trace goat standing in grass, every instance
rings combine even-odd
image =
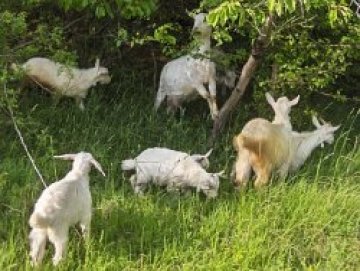
[[[208,158],[211,152],[211,149],[206,155],[190,155],[185,153],[164,148],[150,148],[145,150],[133,159],[122,160],[122,170],[127,171],[133,171],[134,173],[130,178],[131,184],[136,194],[142,194],[148,185],[151,182],[157,185],[166,187],[168,191],[184,190],[193,187],[198,192],[202,191],[208,198],[213,198],[217,196],[219,185],[219,178],[223,173],[209,173],[203,168],[209,165]]]
[[[286,97],[281,97],[275,102],[274,98],[267,92],[265,95],[267,101],[273,109],[275,113],[272,123],[284,127],[285,133],[292,132],[292,127],[289,115],[292,107],[298,103],[300,96],[298,96],[294,99],[290,100]],[[237,158],[233,168],[232,177],[235,179],[233,183],[241,188],[245,188],[248,182],[251,175],[252,170],[250,160],[250,154],[249,150],[245,148],[241,145],[237,144],[236,136],[233,143],[234,147],[237,152]]]
[[[285,178],[289,171],[296,171],[305,161],[316,147],[323,144],[325,142],[331,144],[334,140],[334,133],[340,126],[334,127],[327,123],[320,124],[314,115],[312,120],[317,129],[311,132],[304,132],[300,133],[289,131],[283,124],[274,124],[264,119],[257,118],[250,121],[245,125],[241,133],[234,138],[234,145],[238,148],[244,148],[248,150],[250,155],[250,164],[257,177],[254,184],[255,188],[259,188],[267,184],[274,170],[278,171],[280,177]]]
[[[44,89],[49,90],[55,95],[73,97],[81,110],[84,110],[84,106],[83,101],[86,97],[89,89],[98,83],[102,84],[106,84],[110,83],[111,79],[107,68],[101,67],[99,59],[97,59],[94,68],[84,69],[79,69],[71,67],[58,63],[46,58],[35,57],[30,59],[22,65],[26,77]],[[13,69],[18,70],[17,66],[13,64]]]
[[[161,72],[159,86],[154,106],[156,111],[158,109],[163,101],[167,98],[167,110],[173,112],[180,108],[183,102],[189,101],[198,97],[199,95],[207,101],[209,106],[211,115],[213,119],[218,115],[218,110],[216,100],[216,72],[215,63],[203,56],[210,51],[210,39],[212,31],[210,26],[206,22],[206,14],[200,13],[195,16],[194,20],[193,33],[197,34],[200,46],[193,54],[203,55],[198,58],[196,58],[191,55],[186,55],[171,61],[164,66]],[[204,84],[208,84],[209,92],[204,85]]]
[[[55,254],[53,258],[53,264],[57,265],[64,256],[67,244],[69,227],[79,222],[84,236],[89,232],[91,219],[91,209],[92,201],[89,186],[89,174],[92,165],[105,176],[100,164],[96,161],[90,153],[82,152],[76,154],[67,154],[54,157],[66,160],[73,160],[72,168],[63,179],[52,184],[44,190],[37,201],[33,212],[29,220],[29,223],[32,229],[29,235],[30,245],[30,255],[32,260],[32,264],[36,266],[40,264],[44,256],[47,238],[55,246]]]

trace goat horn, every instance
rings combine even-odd
[[[319,117],[319,119],[322,123],[324,125],[328,123],[323,119],[323,118]]]
[[[212,148],[204,155],[203,156],[207,158],[208,157],[210,156],[213,150],[213,148]]]
[[[74,160],[76,156],[76,154],[65,154],[61,155],[54,155],[53,157],[58,159],[69,160]]]
[[[95,168],[105,177],[106,177],[106,175],[103,170],[99,162],[94,159],[90,159],[92,160],[90,161]]]

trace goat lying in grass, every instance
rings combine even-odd
[[[97,59],[94,68],[84,69],[79,69],[71,67],[58,63],[46,58],[35,57],[30,59],[22,65],[25,75],[32,81],[43,88],[51,91],[54,95],[73,97],[81,110],[84,110],[83,98],[84,100],[86,98],[89,88],[95,86],[97,83],[106,84],[110,83],[111,79],[107,68],[100,66],[99,59]],[[17,70],[17,66],[13,63],[12,67]]]
[[[213,198],[217,196],[219,185],[219,177],[222,173],[207,173],[203,166],[208,166],[208,156],[210,155],[211,151],[204,155],[192,155],[164,148],[149,148],[140,153],[136,158],[124,160],[122,162],[122,170],[127,171],[135,171],[135,174],[131,176],[130,181],[135,193],[138,194],[142,194],[150,182],[160,186],[166,186],[168,191],[180,190],[192,187],[196,188],[197,193],[201,191],[209,198]]]
[[[250,154],[249,150],[240,145],[237,144],[235,136],[233,143],[234,147],[237,152],[237,158],[233,168],[232,179],[235,178],[234,182],[235,186],[240,186],[240,188],[246,187],[252,171],[250,161]],[[265,93],[266,99],[273,109],[275,113],[272,123],[275,124],[284,125],[285,131],[292,132],[292,127],[289,115],[292,107],[298,103],[300,96],[298,96],[294,99],[290,100],[286,97],[281,97],[275,102],[274,98],[268,93]]]
[[[216,72],[215,63],[205,57],[195,58],[191,55],[185,55],[166,64],[161,71],[159,86],[154,106],[155,110],[159,108],[162,102],[167,98],[167,110],[173,112],[180,108],[183,102],[189,101],[198,97],[199,95],[207,101],[209,106],[211,115],[213,119],[217,116],[218,110],[216,100]],[[211,28],[205,21],[206,14],[200,13],[195,16],[194,20],[193,32],[198,34],[198,36],[200,46],[198,50],[192,53],[203,55],[209,52],[210,48],[210,44]],[[209,84],[209,93],[205,87],[204,84]]]
[[[77,154],[67,154],[54,157],[66,160],[73,160],[72,168],[63,179],[52,184],[44,190],[37,201],[33,212],[29,220],[29,223],[32,229],[29,236],[30,244],[30,255],[32,260],[32,264],[36,266],[40,264],[44,256],[47,237],[55,248],[55,254],[53,258],[53,264],[57,265],[65,253],[68,236],[69,227],[79,222],[84,235],[89,232],[91,219],[91,207],[92,203],[91,194],[89,188],[89,173],[93,165],[104,177],[105,175],[100,165],[90,153],[81,152]]]
[[[272,171],[277,170],[281,177],[285,178],[289,171],[296,171],[305,161],[316,147],[323,144],[325,142],[331,144],[334,140],[334,133],[340,126],[334,127],[327,123],[320,124],[314,115],[312,120],[317,129],[311,132],[305,132],[299,133],[290,131],[282,124],[274,124],[264,119],[253,119],[246,124],[240,134],[234,138],[234,146],[237,148],[244,148],[248,150],[250,155],[250,164],[257,177],[254,184],[255,188],[260,188],[268,183]],[[247,185],[243,181],[242,186]]]

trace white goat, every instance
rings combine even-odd
[[[149,148],[140,153],[136,158],[124,160],[122,162],[122,170],[127,171],[135,171],[135,174],[131,176],[130,181],[135,193],[138,194],[142,194],[150,182],[160,186],[166,186],[168,191],[185,189],[191,187],[196,188],[197,192],[201,191],[209,198],[213,198],[217,196],[219,185],[219,177],[223,173],[209,173],[202,167],[208,165],[208,156],[210,155],[211,151],[204,155],[192,155],[164,148]]]
[[[340,128],[340,125],[334,127],[330,124],[321,119],[322,125],[319,122],[315,116],[313,116],[312,121],[314,125],[317,129],[311,132],[300,132],[302,133],[294,132],[292,133],[294,145],[294,148],[296,148],[296,152],[294,152],[294,156],[291,162],[289,169],[290,172],[293,172],[299,169],[305,162],[315,148],[320,145],[322,149],[324,146],[324,142],[331,144],[334,142],[334,132]]]
[[[179,107],[180,109],[183,102],[197,98],[199,95],[207,101],[209,106],[211,115],[213,119],[218,115],[218,110],[216,102],[216,72],[215,63],[209,59],[203,57],[199,58],[195,58],[191,55],[185,55],[169,62],[163,68],[161,72],[159,86],[154,106],[156,111],[158,109],[163,101],[167,98],[167,110],[175,112]],[[205,22],[206,14],[200,13],[195,16],[194,21],[193,32],[198,34],[200,48],[192,53],[203,55],[209,52],[210,46],[211,27]],[[209,91],[205,88],[204,84],[209,84]]]
[[[97,59],[94,68],[84,69],[79,69],[71,67],[58,63],[46,58],[35,57],[30,59],[22,65],[25,75],[31,80],[43,88],[53,91],[55,95],[73,97],[81,110],[84,110],[83,98],[86,98],[89,88],[95,86],[97,83],[106,84],[110,83],[111,79],[107,68],[101,67],[99,59]],[[17,66],[13,63],[12,67],[17,70]]]
[[[320,125],[315,115],[312,120],[317,129],[312,132],[306,132],[300,133],[289,131],[283,124],[274,124],[264,119],[253,119],[246,124],[240,134],[234,138],[234,145],[247,149],[250,154],[250,164],[257,176],[254,184],[255,188],[259,188],[267,184],[273,170],[278,170],[280,177],[285,178],[289,171],[295,171],[302,165],[316,147],[323,144],[323,142],[332,143],[334,139],[334,133],[340,126],[334,127],[326,123]]]
[[[43,191],[36,203],[32,214],[29,220],[29,224],[32,229],[29,235],[30,245],[30,255],[32,260],[32,264],[36,266],[41,264],[45,251],[46,242],[48,238],[55,248],[55,253],[53,259],[53,264],[57,265],[65,253],[68,236],[69,227],[79,222],[84,236],[88,234],[90,229],[92,200],[89,188],[89,173],[92,165],[105,176],[100,164],[96,161],[90,153],[82,152],[75,154],[66,154],[53,157],[68,160],[73,160],[72,168],[63,179],[53,183]]]
[[[237,152],[237,158],[233,168],[232,177],[233,178],[235,177],[234,183],[236,186],[240,186],[241,189],[246,187],[251,174],[250,154],[249,150],[237,144],[236,137],[234,137],[234,141],[233,143],[234,147]],[[290,100],[286,97],[281,97],[275,102],[274,98],[268,93],[265,93],[266,99],[273,109],[275,113],[272,123],[275,124],[283,125],[286,130],[290,132],[292,131],[292,127],[289,115],[292,107],[298,103],[300,98],[299,94],[294,100]]]

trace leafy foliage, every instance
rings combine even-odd
[[[9,105],[15,110],[17,121],[47,181],[58,179],[66,170],[64,165],[54,164],[50,158],[53,154],[83,149],[96,153],[109,174],[106,182],[93,177],[94,212],[92,241],[84,247],[77,235],[70,240],[68,260],[58,270],[96,269],[169,270],[180,269],[229,270],[234,269],[271,270],[295,269],[314,270],[355,270],[360,264],[358,232],[359,226],[359,144],[351,133],[358,137],[359,115],[343,120],[359,95],[358,83],[360,75],[360,21],[349,7],[347,0],[240,0],[9,0],[0,2],[0,125],[1,129],[0,200],[0,269],[30,269],[26,256],[27,218],[41,187],[23,155],[23,151],[7,118]],[[119,169],[119,161],[129,157],[147,147],[158,145],[189,151],[204,151],[209,126],[201,112],[206,104],[187,108],[184,119],[152,114],[152,98],[161,66],[169,59],[185,53],[193,46],[190,30],[193,22],[189,14],[200,11],[209,13],[207,20],[213,27],[213,34],[217,47],[211,54],[220,70],[234,65],[238,73],[251,53],[251,47],[268,15],[276,17],[271,44],[250,86],[249,96],[233,119],[233,123],[215,148],[213,172],[224,168],[230,172],[234,156],[230,143],[232,135],[240,130],[244,122],[255,115],[267,117],[271,111],[264,100],[264,92],[271,90],[275,96],[301,94],[301,106],[292,113],[294,126],[306,129],[309,121],[304,122],[304,114],[316,109],[335,123],[342,123],[342,132],[334,146],[326,149],[326,156],[320,151],[297,176],[289,180],[294,184],[278,184],[263,193],[250,192],[239,197],[227,181],[222,183],[220,198],[215,202],[205,202],[197,196],[176,198],[155,190],[143,199],[135,198]],[[40,92],[19,92],[20,78],[10,67],[12,63],[21,63],[32,56],[43,56],[81,67],[92,65],[98,56],[113,75],[112,84],[88,98],[90,110],[83,113],[66,101],[58,105],[48,105],[51,98]],[[346,101],[346,105],[325,107],[332,99]],[[53,270],[49,264],[43,270]]]

